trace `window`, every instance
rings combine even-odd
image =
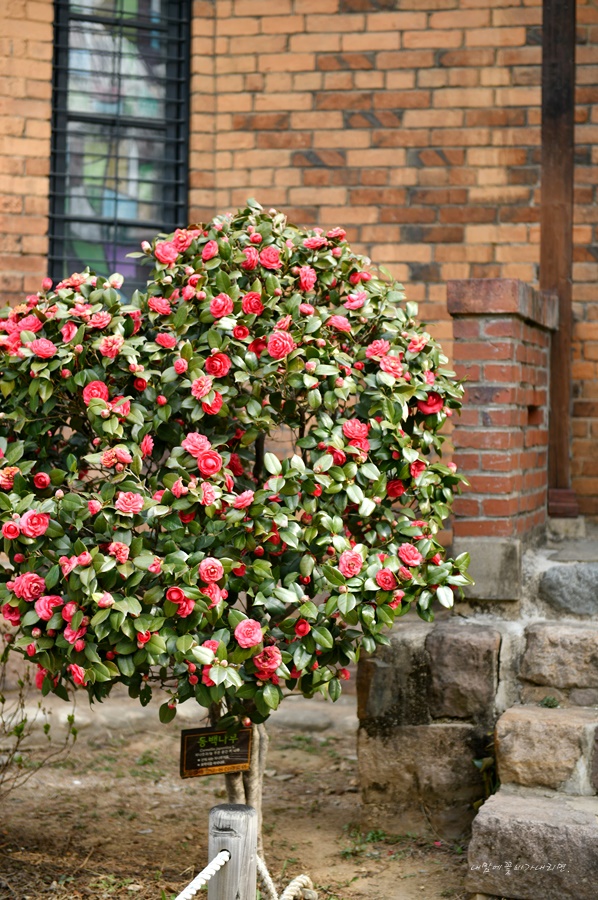
[[[50,217],[50,274],[57,280],[88,265],[103,276],[119,270],[129,290],[145,284],[147,270],[126,256],[145,239],[186,224],[187,191],[188,111],[190,0],[55,0],[55,30]]]

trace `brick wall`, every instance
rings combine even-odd
[[[540,533],[546,521],[548,424],[548,397],[550,330],[557,325],[557,297],[542,296],[524,283],[513,279],[472,280],[448,282],[448,308],[454,319],[454,358],[458,376],[467,379],[463,413],[455,424],[453,435],[455,450],[454,458],[461,470],[466,472],[470,485],[455,502],[454,534],[457,539],[465,536],[528,539]]]
[[[0,42],[0,290],[2,299],[20,299],[24,293],[38,290],[46,271],[49,176],[53,19],[53,3],[49,0],[3,0]]]

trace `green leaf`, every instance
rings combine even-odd
[[[360,467],[359,472],[369,479],[373,481],[379,478],[380,473],[377,467],[372,463],[365,463]]]
[[[266,452],[264,456],[264,465],[266,469],[270,474],[275,475],[280,475],[282,471],[282,467],[280,461],[276,455],[270,452]]]
[[[159,711],[159,719],[162,724],[167,724],[172,721],[175,717],[177,712],[176,705],[171,707],[167,702],[160,706]]]
[[[331,649],[334,644],[334,640],[329,630],[322,626],[314,626],[311,632],[317,644],[327,649]]]
[[[449,587],[445,586],[439,586],[436,591],[437,598],[443,607],[447,608],[451,608],[454,604],[454,598],[453,591]]]
[[[280,701],[280,694],[278,688],[270,682],[265,684],[262,691],[262,695],[265,703],[270,709],[274,710],[278,708]]]

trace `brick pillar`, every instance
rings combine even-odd
[[[472,555],[472,574],[477,584],[468,591],[471,597],[484,600],[519,600],[522,545],[542,535],[547,517],[548,396],[550,335],[558,323],[557,295],[538,291],[516,279],[472,279],[447,282],[447,301],[454,327],[454,359],[457,376],[466,380],[463,414],[454,423],[455,462],[471,484],[455,502],[454,541],[456,551],[468,550]]]

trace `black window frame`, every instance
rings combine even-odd
[[[56,282],[71,274],[64,269],[69,258],[67,226],[69,222],[77,222],[146,228],[148,241],[157,233],[168,233],[188,223],[190,82],[190,45],[192,0],[162,0],[167,10],[160,23],[126,16],[111,16],[72,11],[73,0],[54,0],[54,28],[49,215],[49,274]],[[172,176],[163,178],[163,218],[159,221],[144,219],[131,220],[116,216],[108,217],[89,217],[66,214],[68,174],[67,135],[70,122],[81,122],[113,129],[117,137],[122,126],[138,127],[165,134],[165,167],[171,168]],[[167,59],[165,116],[159,120],[95,113],[77,113],[68,111],[69,43],[69,26],[74,21],[166,32],[169,51]]]

